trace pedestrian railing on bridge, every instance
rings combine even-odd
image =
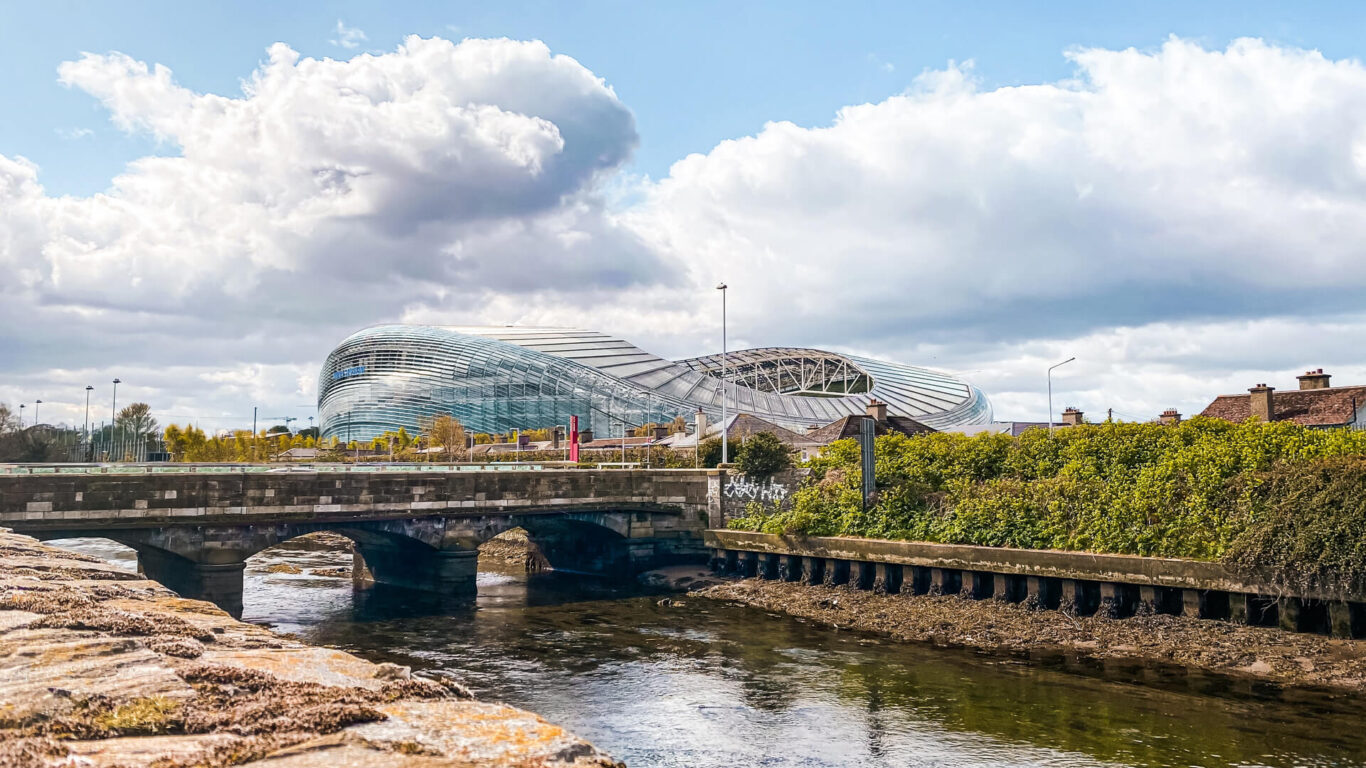
[[[202,474],[275,473],[307,473],[330,472],[357,473],[414,472],[537,471],[550,468],[560,468],[562,464],[555,462],[526,463],[518,462],[495,462],[476,464],[402,463],[349,464],[341,463],[255,464],[214,463],[163,463],[42,464],[0,464],[0,475],[81,474],[136,475],[197,473]]]

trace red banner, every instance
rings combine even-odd
[[[578,462],[579,458],[579,441],[578,416],[571,416],[569,427],[569,461]]]

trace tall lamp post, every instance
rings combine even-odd
[[[92,385],[87,385],[86,389],[85,418],[85,439],[88,444],[90,441],[90,429],[89,410],[90,394],[94,389]]]
[[[727,343],[726,296],[728,286],[722,281],[715,288],[721,292],[722,298],[722,329],[723,333],[722,366],[722,415],[721,424],[722,452],[721,463],[728,463],[728,444],[727,427],[728,411],[727,406],[728,396],[726,376],[728,357]]]
[[[35,428],[39,422],[39,407],[43,402],[40,398],[35,401],[35,409],[34,413],[35,419],[34,424]]]
[[[1048,368],[1047,375],[1048,385],[1049,430],[1051,436],[1054,430],[1054,424],[1051,382],[1051,374],[1054,369],[1071,362],[1075,360],[1075,355]]]
[[[26,404],[21,403],[19,407],[20,409],[20,429],[23,430],[25,421],[24,411],[26,407]]]
[[[117,385],[122,381],[116,377],[113,381],[113,390],[111,404],[111,423],[110,441],[111,449],[116,434],[117,392]]]

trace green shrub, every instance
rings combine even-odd
[[[876,439],[876,498],[867,510],[863,508],[858,444],[851,440],[838,442],[810,463],[811,477],[793,495],[790,509],[746,515],[731,522],[731,527],[775,533],[854,536],[996,546],[1074,550],[1216,560],[1222,558],[1245,567],[1268,565],[1315,580],[1366,576],[1366,463],[1366,431],[1309,429],[1289,423],[1229,422],[1197,417],[1178,425],[1138,424],[1085,425],[1058,431],[1030,430],[1019,437],[941,433],[911,438],[893,434]]]
[[[746,474],[764,476],[792,467],[790,449],[777,436],[770,432],[760,432],[745,439],[736,452],[735,459],[736,468]]]
[[[722,441],[718,438],[710,438],[702,442],[698,447],[698,462],[702,467],[711,468],[715,468],[721,463],[722,453]]]

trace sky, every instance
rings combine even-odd
[[[314,414],[317,369],[329,349],[356,329],[380,322],[561,324],[614,332],[667,357],[713,353],[721,344],[716,282],[729,283],[731,345],[816,346],[909,362],[961,374],[989,393],[998,419],[1044,419],[1048,365],[1076,356],[1054,375],[1054,405],[1145,421],[1170,407],[1194,414],[1215,396],[1263,383],[1293,388],[1295,374],[1322,366],[1340,385],[1366,382],[1356,343],[1366,328],[1366,68],[1361,64],[1366,5],[1249,3],[808,3],[387,3],[89,4],[5,3],[0,23],[0,402],[41,405],[43,422],[83,423],[86,385],[93,385],[91,419],[109,418],[111,379],[119,376],[118,402],[147,401],[160,420],[217,429]]]

